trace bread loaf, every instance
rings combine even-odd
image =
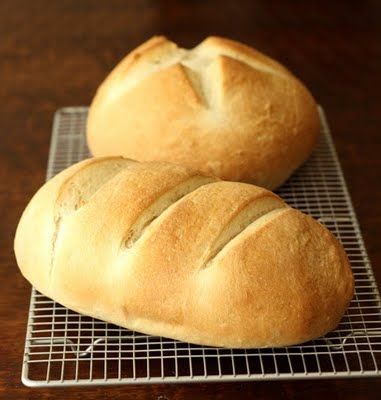
[[[188,166],[223,179],[249,182],[271,189],[281,185],[308,157],[319,134],[319,120],[316,104],[311,95],[299,80],[280,64],[250,47],[234,41],[217,37],[210,37],[191,50],[181,48],[164,37],[154,37],[133,51],[120,62],[100,86],[90,107],[87,128],[87,139],[89,148],[94,156],[120,155],[142,161],[168,161]]]
[[[183,166],[154,162],[141,163],[121,158],[111,157],[89,159],[66,169],[45,184],[35,195],[24,212],[18,226],[15,239],[15,254],[22,273],[40,292],[75,311],[144,333],[168,337],[199,344],[232,347],[258,347],[291,345],[321,336],[338,324],[353,294],[353,279],[346,255],[336,238],[323,226],[308,216],[286,205],[283,200],[271,192],[249,184],[228,182],[201,175]]]

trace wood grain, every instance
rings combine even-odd
[[[305,82],[325,109],[330,122],[338,152],[363,232],[366,245],[378,282],[381,283],[381,212],[381,156],[381,90],[381,3],[374,1],[308,1],[304,2],[284,1],[156,1],[152,0],[99,2],[83,0],[46,1],[2,0],[0,6],[0,280],[0,315],[1,329],[0,352],[0,399],[109,399],[226,399],[230,398],[283,399],[379,399],[381,391],[381,380],[375,379],[200,384],[190,385],[161,385],[57,389],[32,389],[21,386],[20,375],[30,288],[17,270],[12,248],[13,237],[18,218],[30,197],[44,181],[53,113],[61,106],[89,104],[96,88],[105,75],[127,51],[154,34],[163,33],[185,46],[192,46],[209,34],[225,35],[252,45],[284,63]]]

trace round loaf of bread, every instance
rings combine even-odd
[[[202,175],[185,167],[166,163],[150,162],[142,163],[120,158],[92,158],[70,167],[46,183],[35,195],[24,212],[18,226],[15,239],[15,254],[22,273],[40,292],[75,311],[144,333],[173,338],[197,344],[231,347],[260,347],[292,345],[318,337],[335,328],[344,313],[353,293],[353,278],[346,254],[336,238],[322,225],[310,217],[286,205],[282,199],[265,189],[243,183],[233,183]]]
[[[185,165],[226,180],[250,182],[272,190],[282,184],[309,156],[319,134],[319,118],[316,104],[312,96],[299,80],[280,64],[250,47],[234,41],[217,37],[210,37],[191,50],[181,48],[164,37],[154,37],[127,55],[114,69],[99,88],[89,110],[87,129],[88,146],[94,156],[120,155],[142,161],[167,161]]]

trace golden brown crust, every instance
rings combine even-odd
[[[279,63],[251,48],[235,41],[217,37],[210,37],[191,50],[185,50],[163,37],[155,37],[136,49],[117,65],[99,88],[89,111],[87,134],[89,148],[95,156],[108,155],[121,155],[142,161],[168,161],[185,165],[224,179],[250,182],[272,189],[283,183],[299,165],[303,163],[311,152],[319,133],[319,119],[315,101],[304,85]]]
[[[337,239],[323,226],[309,217],[289,207],[276,195],[264,189],[247,184],[222,181],[201,175],[185,167],[164,163],[140,163],[118,158],[85,160],[64,171],[43,186],[34,196],[20,220],[15,239],[15,252],[21,272],[38,290],[62,304],[79,312],[139,331],[206,345],[233,347],[258,347],[290,345],[318,337],[335,327],[342,316],[353,294],[353,278],[347,258]]]

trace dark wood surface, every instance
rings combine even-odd
[[[243,1],[94,1],[55,1],[1,0],[0,5],[0,313],[0,399],[74,399],[205,399],[209,398],[304,399],[381,399],[381,379],[375,379],[266,382],[180,385],[162,385],[59,389],[31,389],[22,386],[20,378],[30,287],[17,270],[12,247],[13,236],[18,219],[28,200],[44,181],[53,113],[59,107],[70,105],[85,105],[89,103],[96,88],[105,75],[127,51],[154,34],[163,33],[185,46],[192,46],[209,34],[225,35],[254,46],[284,63],[305,82],[326,110],[345,175],[361,225],[367,248],[379,285],[381,281],[381,184],[381,3],[377,1]]]

